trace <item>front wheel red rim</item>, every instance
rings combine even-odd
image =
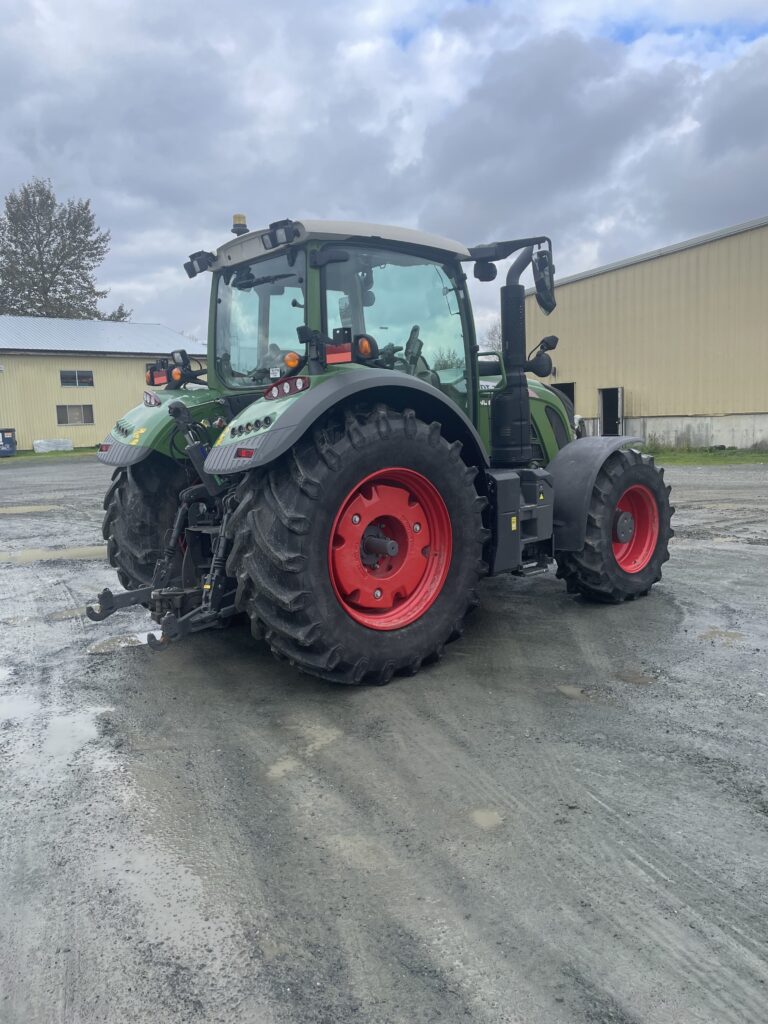
[[[409,625],[423,616],[436,601],[445,583],[451,563],[452,535],[450,516],[440,493],[428,479],[416,471],[401,467],[391,467],[370,474],[352,489],[341,504],[332,526],[329,543],[329,572],[336,597],[346,613],[358,623],[375,630],[396,630]]]
[[[652,491],[644,485],[634,484],[624,491],[617,502],[614,513],[612,545],[614,557],[620,569],[629,574],[639,573],[649,564],[658,543],[660,528],[659,510],[656,498]]]

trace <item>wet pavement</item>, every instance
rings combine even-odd
[[[97,625],[83,615],[85,600],[116,580],[103,558],[100,505],[110,473],[91,459],[0,466],[0,1023],[217,1021],[406,1024],[441,1021],[602,1024],[768,1021],[768,622],[768,465],[671,469],[677,534],[663,582],[647,599],[620,607],[593,607],[567,596],[554,576],[486,581],[481,607],[440,664],[383,688],[344,689],[301,677],[256,646],[241,627],[198,636],[157,656],[142,643],[149,625],[143,611],[125,611]]]

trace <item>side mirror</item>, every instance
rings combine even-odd
[[[547,336],[541,340],[539,347],[543,352],[552,351],[557,347],[559,340],[557,336],[551,335],[553,336]]]
[[[540,249],[532,255],[532,267],[537,301],[539,306],[547,316],[556,308],[554,278],[554,266],[550,250]]]
[[[478,377],[494,377],[502,375],[502,368],[500,355],[497,353],[480,353],[478,356]]]

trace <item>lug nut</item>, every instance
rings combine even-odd
[[[377,588],[378,589],[375,589],[373,594],[374,598],[378,600],[381,599],[382,595],[382,590]]]
[[[360,515],[355,513],[352,517],[352,523],[357,526],[360,522]]]
[[[421,530],[421,524],[417,522],[413,524],[413,532],[418,534]]]

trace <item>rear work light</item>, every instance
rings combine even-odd
[[[275,383],[266,390],[264,397],[269,400],[273,400],[287,397],[301,393],[309,389],[311,381],[309,377],[299,376],[286,378]]]

